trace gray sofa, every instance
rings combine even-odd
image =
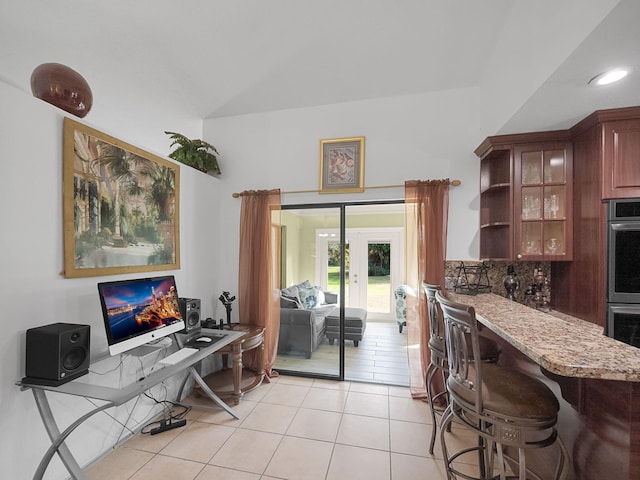
[[[316,300],[311,309],[309,299],[296,294],[296,290],[300,287],[300,292],[312,288],[308,282],[281,290],[280,332],[278,346],[278,354],[287,354],[304,355],[308,360],[324,338],[326,329],[325,317],[334,311],[338,304],[338,294],[323,291]]]

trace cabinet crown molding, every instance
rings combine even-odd
[[[473,152],[481,159],[493,150],[505,150],[510,149],[513,145],[534,143],[560,141],[566,141],[571,140],[570,130],[554,130],[552,131],[536,132],[512,134],[499,135],[487,137]]]

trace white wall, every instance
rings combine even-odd
[[[321,139],[357,136],[365,136],[365,186],[402,184],[409,179],[436,179],[448,177],[462,180],[462,185],[450,190],[449,236],[447,257],[451,259],[474,259],[478,257],[479,159],[472,153],[483,139],[478,116],[478,91],[473,88],[428,94],[381,99],[310,108],[204,120],[204,138],[220,150],[224,178],[220,189],[221,225],[218,241],[221,247],[217,263],[222,271],[227,272],[231,286],[237,282],[238,224],[241,200],[232,198],[232,193],[248,189],[262,189],[279,188],[283,191],[317,189],[319,176],[319,143]],[[315,193],[283,195],[282,204],[391,199],[403,198],[403,188],[369,190],[361,194],[328,195]]]
[[[162,131],[169,129],[204,138],[218,147],[223,175],[219,180],[181,166],[181,269],[175,272],[180,295],[203,299],[203,316],[225,317],[217,298],[222,290],[237,292],[238,241],[240,201],[230,195],[240,190],[281,187],[282,191],[318,188],[319,139],[365,135],[365,185],[403,184],[406,179],[458,178],[463,185],[451,189],[448,259],[477,258],[478,194],[479,161],[472,152],[484,137],[477,114],[478,91],[469,89],[218,119],[205,120],[202,132],[197,120],[166,118],[162,111],[122,112],[103,100],[82,122],[131,144],[162,156],[169,152],[169,141]],[[86,323],[92,326],[92,351],[94,356],[107,350],[95,283],[112,277],[65,279],[62,275],[62,112],[22,91],[0,82],[0,134],[4,179],[0,195],[4,233],[0,242],[4,254],[1,285],[4,335],[0,339],[2,353],[0,403],[4,413],[0,420],[0,458],[5,478],[30,478],[49,444],[30,393],[20,391],[14,382],[24,376],[24,338],[26,329],[55,322]],[[107,451],[122,429],[102,414],[71,437],[68,443],[82,465]],[[321,195],[314,193],[283,196],[283,203],[309,203],[403,198],[403,188],[370,190],[361,194]],[[90,408],[86,401],[54,396],[53,409],[60,417],[70,421],[77,412]],[[66,470],[56,458],[45,477],[56,480],[66,478]],[[150,407],[142,406],[134,417],[142,422]],[[115,413],[126,416],[126,409]]]
[[[59,274],[63,268],[62,202],[62,128],[64,112],[0,81],[0,144],[2,148],[2,185],[0,189],[2,273],[0,277],[0,303],[2,307],[0,345],[0,432],[0,461],[2,478],[21,479],[31,478],[43,453],[50,445],[30,392],[21,392],[14,383],[24,376],[25,331],[29,328],[57,322],[91,324],[92,358],[106,353],[106,341],[96,286],[96,282],[126,277],[118,276],[66,279]],[[181,296],[202,298],[204,317],[213,315],[224,278],[217,266],[219,219],[217,206],[220,193],[220,180],[181,166],[181,269],[174,271]],[[175,118],[164,118],[161,112],[145,112],[109,110],[109,101],[104,101],[81,122],[148,151],[165,156],[169,151],[169,139],[162,131],[171,128],[192,136],[201,136],[201,121],[185,121],[177,124]],[[101,414],[72,435],[68,443],[81,464],[86,464],[109,449],[122,429],[105,415]],[[91,407],[85,400],[53,395],[52,406],[55,414],[68,422]],[[56,458],[44,478],[65,479],[68,473]],[[141,421],[152,411],[148,403],[136,408],[133,417]],[[125,366],[123,376],[135,374],[139,366]],[[120,409],[114,413],[124,419],[128,414],[127,409]]]

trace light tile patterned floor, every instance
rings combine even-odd
[[[446,479],[438,441],[434,456],[427,452],[431,432],[430,417],[427,403],[411,399],[407,388],[352,382],[341,382],[286,376],[281,376],[247,394],[235,409],[242,418],[237,421],[221,409],[194,408],[188,415],[187,426],[154,435],[136,435],[87,470],[90,480],[230,480],[351,480],[356,479],[381,480]],[[466,431],[454,427],[450,438],[452,449],[475,443],[475,438]],[[189,402],[204,402],[208,400],[191,396]],[[474,470],[472,464],[465,467]]]
[[[363,338],[356,348],[351,340],[345,340],[345,379],[390,385],[409,386],[409,380],[407,358],[407,345],[406,330],[400,334],[395,320],[390,322],[368,321]],[[302,355],[278,355],[274,368],[296,372],[307,372],[324,374],[337,375],[339,366],[339,354],[338,341],[331,346],[326,338],[312,354],[311,359],[307,359]]]

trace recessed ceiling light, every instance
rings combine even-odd
[[[592,85],[598,86],[607,85],[618,81],[625,77],[628,73],[628,70],[624,68],[620,68],[601,73],[592,78],[588,83]]]

